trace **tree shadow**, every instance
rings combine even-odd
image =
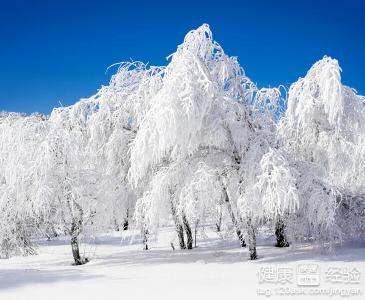
[[[289,248],[280,248],[272,249],[268,246],[260,247],[259,258],[258,263],[282,263],[306,261],[307,260],[318,262],[361,262],[365,261],[364,248],[365,245],[361,244],[354,245],[353,243],[344,243],[344,244],[335,246],[330,252],[310,244],[304,245],[296,245]]]
[[[0,290],[5,289],[9,289],[21,287],[34,284],[46,284],[57,281],[73,281],[88,280],[94,278],[103,277],[99,275],[92,275],[84,273],[82,270],[75,268],[74,270],[68,269],[60,270],[56,270],[28,269],[0,269]]]
[[[181,250],[177,249],[174,251],[165,247],[153,247],[147,251],[135,249],[111,254],[99,257],[92,262],[93,265],[116,266],[128,266],[174,264],[184,263],[185,264],[199,263],[208,264],[229,264],[250,262],[249,255],[247,247],[243,248],[239,246],[237,241],[233,240],[219,240],[215,238],[208,238],[199,243],[198,247],[191,250]],[[260,264],[263,263],[282,263],[306,261],[313,261],[350,262],[365,261],[364,248],[364,244],[357,247],[346,245],[337,246],[331,253],[324,252],[309,245],[305,244],[293,246],[286,248],[276,248],[271,240],[269,240],[258,246],[259,259],[251,262]]]
[[[218,243],[218,247],[209,244],[209,246],[199,245],[198,247],[191,250],[184,249],[184,250],[177,249],[175,250],[158,247],[154,247],[149,250],[130,250],[103,256],[92,261],[92,265],[115,266],[127,266],[152,265],[173,264],[186,263],[184,264],[199,263],[209,264],[211,263],[230,264],[245,261],[248,255],[248,251],[244,248],[240,248],[236,243],[229,244],[223,246]]]

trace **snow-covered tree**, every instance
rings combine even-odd
[[[152,228],[158,226],[160,217],[168,218],[170,206],[179,237],[182,246],[181,228],[187,223],[195,223],[202,212],[196,210],[219,206],[223,198],[242,246],[245,246],[243,226],[246,221],[242,217],[241,210],[237,210],[237,201],[240,197],[239,183],[246,182],[249,174],[243,169],[254,166],[249,163],[257,163],[275,141],[275,119],[280,93],[278,89],[258,89],[245,75],[237,60],[226,55],[220,45],[214,42],[208,25],[204,25],[187,34],[183,43],[171,57],[171,61],[165,70],[162,88],[155,96],[142,122],[132,146],[130,177],[134,184],[149,182],[143,197],[138,200],[138,207],[143,208],[137,215]],[[202,171],[200,166],[204,166],[205,174],[211,174],[205,188],[191,179]],[[256,178],[256,174],[249,179],[252,183]],[[210,193],[206,193],[206,187],[211,187]]]
[[[87,146],[90,137],[87,122],[96,109],[91,101],[81,101],[72,106],[54,109],[48,121],[49,131],[44,143],[44,150],[42,154],[42,162],[39,166],[40,171],[44,170],[43,184],[48,193],[48,198],[44,200],[43,206],[48,208],[49,213],[47,218],[60,233],[64,233],[70,236],[73,256],[76,265],[85,263],[88,259],[80,257],[79,246],[79,237],[86,229],[95,224],[99,226],[104,222],[103,213],[109,208],[110,198],[114,198],[113,191],[109,189],[108,178],[99,173],[90,157]]]
[[[12,255],[19,254],[27,255],[35,253],[35,246],[32,241],[32,238],[40,236],[39,221],[43,214],[43,207],[39,201],[41,190],[41,174],[37,172],[37,168],[40,162],[39,158],[39,154],[42,150],[42,143],[47,133],[47,121],[45,117],[39,114],[34,114],[29,116],[13,113],[0,113],[0,209],[1,213],[0,224],[0,257],[8,257]]]
[[[136,195],[136,191],[130,185],[128,181],[127,174],[130,167],[130,146],[135,137],[139,127],[139,123],[145,112],[149,108],[150,100],[156,92],[160,89],[161,85],[163,70],[162,68],[154,67],[148,68],[145,64],[138,62],[127,62],[119,65],[118,72],[112,78],[108,86],[104,86],[92,99],[97,110],[88,121],[88,125],[90,132],[90,141],[88,145],[88,149],[99,171],[103,174],[107,175],[112,182],[110,188],[114,190],[118,193],[118,199],[113,202],[114,208],[116,227],[128,229],[129,218],[133,215]]]
[[[196,171],[200,162],[209,164],[212,155],[219,156],[215,160],[228,163],[230,156],[225,153],[225,148],[231,147],[227,140],[226,111],[238,106],[238,99],[242,99],[244,91],[244,84],[249,81],[243,74],[235,58],[231,58],[225,55],[221,47],[213,41],[211,31],[206,24],[188,33],[183,43],[171,57],[171,61],[165,70],[163,80],[162,87],[151,101],[151,106],[142,121],[131,151],[131,162],[130,179],[135,185],[140,182],[162,182],[164,186],[158,189],[164,192],[166,197],[160,197],[154,184],[150,184],[140,202],[165,202],[156,206],[170,207],[178,232],[184,226],[188,234],[188,248],[191,248],[191,226],[185,211],[187,205],[183,204],[187,197],[182,197],[182,193],[186,195],[190,183],[184,175],[187,167]],[[161,214],[155,214],[150,210],[144,220],[161,216]],[[202,197],[199,201],[213,201],[206,196]],[[159,223],[150,221],[150,225]],[[165,180],[158,180],[161,175]],[[220,201],[218,196],[214,201]],[[145,204],[137,207],[146,207]],[[206,207],[205,204],[197,207]],[[191,165],[189,161],[196,162]],[[149,189],[153,189],[152,194]]]
[[[299,205],[300,209],[295,216],[295,231],[297,236],[314,238],[322,242],[340,239],[343,233],[350,236],[364,230],[364,172],[363,163],[364,159],[365,117],[364,98],[357,95],[355,91],[341,84],[340,68],[336,59],[326,57],[314,64],[305,77],[300,79],[289,88],[288,107],[284,117],[279,122],[279,134],[283,149],[291,154],[300,175],[298,179]]]

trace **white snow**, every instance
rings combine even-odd
[[[83,266],[72,266],[71,250],[67,240],[42,241],[38,250],[40,255],[24,257],[15,257],[0,261],[0,300],[20,300],[35,299],[39,300],[74,299],[80,300],[105,299],[211,299],[267,299],[265,295],[258,295],[258,289],[273,292],[284,287],[300,288],[293,277],[293,284],[259,283],[258,273],[262,267],[290,267],[295,272],[299,264],[315,264],[319,266],[321,274],[320,286],[305,288],[338,288],[344,290],[360,290],[363,296],[364,290],[365,258],[364,245],[357,244],[338,246],[333,254],[323,254],[309,245],[299,245],[288,248],[274,248],[274,239],[259,240],[258,247],[259,258],[256,262],[248,260],[248,250],[240,247],[235,239],[223,240],[215,233],[208,230],[205,238],[199,236],[197,247],[192,250],[172,250],[170,243],[176,234],[173,228],[163,228],[158,239],[151,244],[151,250],[143,251],[139,236],[130,231],[119,234],[98,237],[91,243],[84,245],[83,249],[92,260]],[[343,283],[329,283],[325,281],[325,273],[330,267],[355,268],[360,272],[360,283],[347,284]],[[295,296],[296,299],[326,299],[330,296]],[[282,296],[274,295],[269,299],[283,299]],[[362,299],[360,295],[353,299]]]

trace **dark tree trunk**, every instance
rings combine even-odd
[[[186,247],[184,239],[184,233],[183,226],[180,224],[179,223],[176,227],[177,232],[179,240],[179,243],[180,249],[186,249]]]
[[[79,216],[73,218],[71,226],[69,233],[71,237],[71,245],[74,262],[75,265],[80,265],[84,264],[88,262],[88,258],[81,258],[79,250],[78,237],[82,230],[83,220],[83,211],[80,205],[75,201],[73,201],[73,203],[78,210],[79,212]],[[69,208],[71,213],[72,212],[72,208]],[[70,205],[70,202],[67,203]]]
[[[124,231],[128,230],[129,226],[129,223],[128,218],[125,218],[123,224],[123,229]]]
[[[128,230],[129,226],[129,209],[127,209],[126,214],[126,218],[125,216],[123,224],[123,228],[124,232],[126,230]]]
[[[81,218],[79,221],[75,220],[72,222],[70,234],[71,236],[71,244],[72,252],[74,260],[74,264],[77,265],[82,265],[88,262],[88,259],[86,258],[82,258],[80,255],[78,240],[78,237],[81,231],[81,225],[82,223]]]
[[[222,216],[222,212],[220,209],[219,216],[219,217],[216,224],[215,223],[216,227],[216,231],[218,232],[221,232]]]
[[[148,236],[149,232],[148,229],[144,229],[143,232],[143,250],[149,250],[148,243]]]
[[[257,259],[256,244],[256,238],[255,229],[252,223],[250,217],[247,221],[248,231],[248,239],[250,258],[251,260],[255,260]]]
[[[289,244],[286,238],[285,231],[285,226],[284,221],[280,218],[277,219],[275,226],[275,233],[277,241],[276,245],[274,246],[279,247],[289,247]]]
[[[182,215],[184,227],[187,237],[187,249],[189,249],[189,250],[193,248],[193,237],[191,228],[187,219],[185,215],[185,214]]]
[[[241,247],[246,247],[246,245],[245,241],[243,237],[243,234],[241,230],[237,221],[237,219],[233,211],[232,206],[230,202],[228,194],[225,187],[224,189],[223,187],[224,200],[226,204],[227,208],[237,235],[241,245]]]
[[[70,215],[73,215],[71,226],[67,233],[71,236],[71,247],[75,265],[80,265],[84,264],[88,262],[88,258],[81,258],[79,249],[78,238],[82,230],[83,224],[83,210],[79,203],[74,199],[72,199],[70,191],[72,190],[70,185],[66,179],[66,184],[65,189],[69,192],[67,196],[67,204],[69,211]],[[78,216],[74,215],[73,206],[78,210]]]
[[[72,255],[73,253],[74,263],[76,265],[80,265],[84,264],[83,260],[81,258],[79,250],[78,240],[77,236],[72,236],[71,239]]]
[[[174,204],[172,200],[170,200],[171,210],[177,233],[179,241],[180,249],[186,249],[184,238],[184,230],[182,225],[177,215],[176,209]]]

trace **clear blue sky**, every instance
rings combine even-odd
[[[365,95],[365,1],[346,0],[272,1],[233,1],[229,0],[211,1],[188,0],[178,1],[139,0],[135,1],[84,1],[0,0],[0,110],[15,111],[30,113],[36,111],[47,113],[55,106],[72,104],[80,98],[92,95],[103,84],[107,83],[113,70],[105,74],[106,68],[113,63],[131,59],[140,60],[155,65],[166,65],[166,56],[172,53],[188,31],[205,23],[210,24],[215,38],[229,55],[237,56],[247,75],[260,86],[289,84],[297,80],[316,61],[326,54],[338,59],[343,69],[343,82]]]

